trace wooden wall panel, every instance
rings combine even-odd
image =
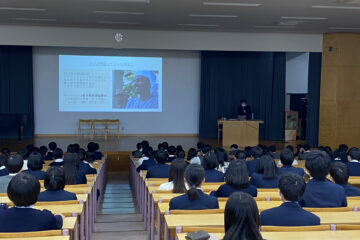
[[[108,162],[107,171],[110,172],[128,172],[129,170],[129,157],[131,153],[130,151],[122,151],[120,152],[108,152],[104,154],[106,154],[108,158]]]

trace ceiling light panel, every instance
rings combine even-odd
[[[43,18],[18,18],[14,17],[16,18],[11,18],[12,20],[19,21],[37,21],[42,22],[40,21],[49,22],[55,22],[56,20],[57,19]]]
[[[124,25],[138,25],[142,23],[138,22],[130,22],[114,21],[97,21],[97,23],[102,24],[109,24]]]
[[[354,6],[344,6],[328,5],[313,5],[312,8],[319,9],[333,9],[350,10],[360,10],[360,7]]]
[[[216,24],[198,24],[192,23],[194,24],[178,24],[178,26],[187,26],[202,27],[217,27],[220,25]]]
[[[239,16],[235,15],[223,15],[207,14],[189,14],[190,17],[206,17],[221,18],[236,18]]]
[[[329,18],[323,17],[296,17],[286,16],[282,16],[281,19],[299,20],[326,20]]]
[[[114,11],[108,11],[94,10],[93,13],[96,14],[102,14],[117,15],[144,15],[144,12],[130,12]]]
[[[208,6],[221,6],[238,7],[258,7],[262,5],[263,4],[253,3],[244,3],[228,2],[203,2],[203,5]]]
[[[46,11],[46,9],[40,8],[25,8],[9,7],[0,7],[0,10],[13,11]]]

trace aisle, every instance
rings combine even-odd
[[[144,224],[138,211],[138,208],[134,202],[134,200],[130,188],[127,174],[116,173],[116,174],[108,174],[108,184],[107,184],[102,207],[98,212],[95,225],[95,231],[93,234],[93,240],[120,240],[124,239],[131,240],[138,240],[147,239],[147,233],[144,229]]]

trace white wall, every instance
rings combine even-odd
[[[309,57],[309,53],[296,53],[288,52],[290,53],[286,53],[286,93],[297,94],[301,94],[308,93],[308,71]]]
[[[33,52],[34,98],[35,130],[35,134],[75,134],[77,131],[77,123],[79,118],[88,119],[103,119],[107,118],[120,119],[121,127],[124,128],[121,133],[128,134],[197,134],[199,122],[200,82],[200,55],[199,51],[131,50],[86,48],[66,48],[44,47],[34,47]],[[124,56],[163,57],[163,111],[160,113],[96,113],[58,112],[58,54],[93,55],[112,56],[110,55]]]

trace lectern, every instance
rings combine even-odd
[[[218,126],[222,125],[223,138],[222,139],[222,147],[229,147],[233,144],[237,144],[240,147],[255,146],[259,144],[259,124],[264,122],[260,120],[248,120],[244,121],[234,120],[218,120]]]

